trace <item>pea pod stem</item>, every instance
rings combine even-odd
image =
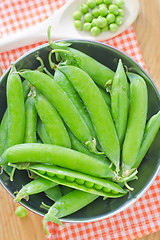
[[[71,214],[81,209],[92,202],[96,199],[98,198],[98,196],[88,193],[83,192],[81,191],[75,190],[63,196],[57,201],[53,204],[49,210],[45,215],[43,219],[43,225],[45,232],[45,233],[49,235],[46,225],[47,222],[50,221],[61,225],[64,226],[58,218],[61,218]]]
[[[77,66],[89,74],[89,75],[93,80],[94,81],[103,88],[105,89],[105,85],[108,80],[113,80],[114,74],[114,72],[109,68],[93,58],[79,50],[69,47],[72,44],[70,43],[64,42],[60,43],[62,42],[55,43],[57,42],[52,42],[50,36],[50,31],[51,29],[49,27],[48,32],[48,38],[50,46],[53,49],[59,51],[59,55],[61,56],[62,60],[68,64]],[[64,52],[60,50],[65,50],[65,52]],[[66,60],[69,58],[69,61]]]
[[[145,127],[147,115],[148,103],[148,96],[146,84],[142,77],[136,74],[132,73],[127,73],[127,77],[128,76],[131,83],[130,84],[130,105],[128,121],[124,142],[122,150],[122,175],[123,177],[127,177],[130,173],[130,171],[135,162],[141,145]]]
[[[105,154],[113,163],[116,167],[117,172],[119,171],[120,153],[120,147],[119,142],[116,131],[110,112],[104,99],[102,95],[97,86],[89,76],[89,75],[82,70],[74,66],[62,66],[64,67],[59,67],[58,69],[65,74],[76,90],[80,96],[84,103],[90,115],[96,131],[102,150]]]
[[[56,186],[57,184],[52,181],[47,180],[47,179],[42,178],[39,178],[35,179],[23,186],[19,192],[17,194],[14,200],[18,202],[21,201],[22,198],[26,198],[24,199],[28,200],[30,195],[36,194],[44,191],[51,188]]]

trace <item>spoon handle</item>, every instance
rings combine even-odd
[[[47,28],[46,24],[42,23],[41,23],[27,29],[23,30],[4,38],[0,39],[0,53],[2,52],[9,51],[16,48],[21,47],[28,45],[33,44],[38,42],[47,40]]]

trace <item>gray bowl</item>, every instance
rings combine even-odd
[[[159,131],[147,154],[141,164],[138,170],[138,180],[133,180],[130,184],[135,190],[125,196],[117,199],[108,199],[104,200],[100,197],[92,203],[73,214],[62,219],[65,222],[88,222],[100,220],[114,215],[130,206],[143,195],[153,182],[159,171],[160,167],[160,131]],[[146,72],[130,57],[118,50],[107,45],[91,41],[75,40],[67,40],[72,43],[72,47],[77,49],[89,55],[110,68],[114,71],[116,70],[118,59],[121,58],[124,65],[132,71],[141,75],[145,79],[148,90],[148,119],[160,110],[160,96],[153,82]],[[19,58],[15,63],[17,69],[27,68],[34,69],[39,66],[39,63],[34,56],[38,53],[39,55],[44,61],[49,70],[51,70],[49,67],[47,57],[50,50],[49,44],[45,44],[36,48]],[[29,181],[26,171],[16,171],[13,182],[10,181],[8,175],[4,172],[0,176],[0,180],[2,185],[9,193],[14,198],[14,192],[18,190]],[[30,210],[42,216],[47,212],[40,207],[42,201],[51,206],[52,202],[42,193],[30,196],[29,201],[22,200],[22,205],[23,205]],[[6,80],[9,72],[9,68],[0,79],[0,119],[1,119],[6,108]]]

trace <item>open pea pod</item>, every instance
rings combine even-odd
[[[73,188],[79,190],[94,194],[99,196],[115,198],[120,197],[126,194],[128,192],[127,191],[123,189],[117,184],[113,182],[108,180],[95,177],[85,174],[80,173],[75,171],[52,165],[38,164],[29,164],[31,165],[24,167],[28,170],[33,172],[41,177],[59,184]]]

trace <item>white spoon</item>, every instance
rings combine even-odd
[[[115,33],[109,32],[111,31],[101,33],[98,37],[91,36],[90,32],[78,31],[74,26],[74,21],[72,15],[74,11],[79,9],[80,5],[87,0],[68,0],[65,5],[58,10],[50,17],[46,20],[32,27],[23,30],[7,37],[0,39],[0,52],[3,52],[35,43],[48,40],[47,36],[47,32],[48,26],[52,26],[51,31],[51,38],[55,40],[68,39],[84,39],[89,40],[102,41],[113,37],[119,34],[129,27],[135,20],[138,14],[139,10],[139,0],[124,0],[125,4],[125,9],[124,7],[125,14],[123,23]]]

